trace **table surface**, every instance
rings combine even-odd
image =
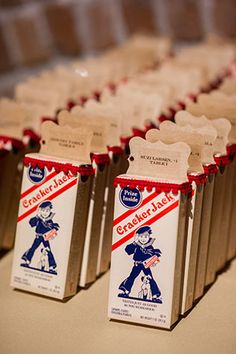
[[[107,354],[145,353],[178,354],[190,353],[225,354],[236,353],[236,260],[233,261],[228,269],[220,275],[215,283],[193,309],[186,318],[182,319],[172,331],[168,331],[131,324],[109,321],[107,317],[107,306],[109,273],[103,276],[87,290],[82,290],[65,303],[23,292],[14,290],[9,287],[9,283],[12,259],[12,252],[0,259],[0,354],[34,354],[43,353],[94,354],[98,353]]]

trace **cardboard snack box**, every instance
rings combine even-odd
[[[202,203],[206,179],[203,166],[207,162],[214,162],[213,157],[213,143],[215,140],[217,135],[216,131],[212,126],[198,127],[194,127],[190,125],[182,126],[171,122],[165,121],[160,124],[159,130],[155,129],[149,130],[146,134],[146,139],[152,142],[160,140],[166,143],[174,143],[181,141],[188,144],[191,149],[191,153],[188,160],[188,178],[192,185],[192,196],[190,196],[190,204],[188,228],[188,233],[186,243],[186,253],[184,274],[182,303],[181,314],[185,314],[193,305],[197,269],[198,259],[198,248],[202,249],[200,234]],[[178,122],[185,112],[181,111],[176,114],[176,119]],[[204,248],[203,251],[207,253]]]
[[[92,158],[95,171],[95,176],[92,188],[92,193],[89,206],[89,211],[87,224],[86,228],[85,245],[84,243],[83,256],[81,270],[79,277],[79,287],[85,287],[96,280],[97,272],[97,265],[99,254],[99,248],[101,233],[102,221],[104,205],[104,197],[105,193],[107,176],[109,172],[110,168],[110,159],[108,154],[103,154],[95,153]]]
[[[228,225],[231,205],[228,201],[228,189],[230,190],[232,182],[232,165],[231,161],[227,155],[223,156],[216,156],[215,159],[219,169],[215,179],[215,183],[213,199],[212,213],[210,230],[209,239],[209,247],[205,283],[206,286],[210,284],[215,280],[217,271],[221,269],[224,266],[226,258],[226,250],[228,243]]]
[[[82,258],[91,192],[94,172],[92,166],[86,162],[90,160],[89,154],[92,135],[86,130],[77,130],[66,127],[62,128],[51,122],[45,122],[42,127],[41,153],[29,154],[24,158],[24,169],[16,235],[16,239],[11,280],[11,285],[16,288],[59,299],[63,299],[76,293]]]
[[[198,252],[200,235],[201,215],[202,217],[203,199],[204,191],[206,180],[206,175],[203,173],[199,174],[193,173],[188,175],[189,180],[192,185],[192,192],[190,208],[189,215],[188,230],[185,263],[185,269],[183,289],[183,299],[182,303],[181,314],[185,314],[192,307],[194,300],[195,283],[196,279],[198,256]]]
[[[92,135],[91,146],[91,156],[93,165],[95,172],[95,177],[93,182],[91,199],[89,205],[89,211],[83,253],[83,257],[81,266],[81,270],[79,274],[79,287],[85,287],[96,280],[97,272],[97,264],[99,257],[99,248],[101,236],[102,219],[104,212],[104,199],[108,174],[110,169],[110,159],[107,150],[106,142],[107,132],[110,125],[107,119],[98,114],[97,116],[92,112],[78,106],[74,106],[71,112],[61,111],[58,117],[59,124],[63,127],[69,126],[73,128],[81,128],[86,127]]]
[[[206,133],[209,127],[214,128],[216,133],[214,141],[209,139],[209,129],[208,138],[205,134],[204,144],[209,153],[206,159],[201,161],[206,175],[206,178],[204,186],[203,194],[202,215],[200,221],[200,227],[198,251],[196,270],[196,281],[194,293],[194,299],[195,299],[203,295],[205,283],[205,275],[207,267],[207,260],[208,254],[212,252],[209,248],[214,246],[214,242],[210,240],[210,232],[211,214],[212,208],[216,208],[216,206],[212,206],[213,200],[213,190],[215,175],[218,171],[218,169],[213,158],[213,154],[219,154],[221,155],[226,153],[226,147],[228,140],[228,136],[231,129],[231,124],[226,119],[222,118],[211,120],[204,116],[196,116],[186,111],[179,111],[175,117],[176,122],[178,125],[187,127],[189,125],[195,128],[204,128]],[[201,152],[199,156],[203,156]]]
[[[218,171],[216,164],[209,164],[204,166],[204,171],[207,177],[204,189],[202,204],[202,208],[200,225],[199,242],[197,259],[196,270],[195,282],[194,295],[194,300],[195,300],[202,296],[204,292],[205,282],[205,278],[207,263],[208,252],[209,242],[209,237],[211,218],[212,213],[213,197],[214,190],[215,176]]]
[[[218,236],[218,242],[216,259],[215,263],[216,271],[220,271],[225,265],[227,260],[227,251],[229,243],[230,236],[229,231],[231,212],[234,192],[233,189],[233,181],[235,170],[235,166],[234,155],[229,153],[227,156],[227,160],[225,182],[224,186],[223,199],[222,209],[221,216],[221,222]],[[222,158],[218,159],[216,158],[217,162],[221,165],[223,162]],[[223,159],[225,161],[224,164],[226,159]]]
[[[160,142],[150,143],[137,137],[131,140],[130,145],[131,150],[130,165],[127,174],[118,176],[115,180],[116,190],[112,250],[108,314],[109,318],[159,327],[170,328],[178,320],[181,309],[182,301],[183,280],[187,234],[189,203],[189,193],[191,193],[191,183],[187,181],[187,160],[191,150],[186,144],[182,143],[167,145]]]

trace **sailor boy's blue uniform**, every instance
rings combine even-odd
[[[149,276],[150,280],[150,286],[152,294],[152,297],[158,298],[161,294],[160,290],[157,285],[156,281],[154,279],[150,268],[145,268],[143,262],[151,257],[155,255],[160,258],[161,252],[159,249],[154,249],[153,245],[154,239],[150,237],[147,243],[143,244],[138,241],[134,241],[134,242],[126,246],[125,250],[128,255],[133,254],[134,265],[130,274],[120,285],[119,289],[125,292],[123,293],[129,295],[135,280],[137,278],[141,271],[147,276]],[[149,227],[146,227],[148,232]]]
[[[30,249],[29,249],[23,254],[22,259],[27,262],[30,263],[33,257],[35,252],[37,249],[41,244],[42,243],[45,248],[47,248],[48,252],[48,256],[49,268],[54,269],[57,267],[53,254],[52,254],[50,245],[49,241],[48,241],[44,239],[44,235],[53,229],[57,230],[59,229],[59,225],[58,224],[53,222],[52,218],[53,218],[54,214],[51,212],[49,216],[47,218],[43,218],[39,216],[38,215],[30,219],[29,223],[31,227],[35,227],[36,236],[34,241]],[[51,203],[49,202],[44,202],[45,204],[49,204],[50,208],[52,207]],[[39,207],[44,207],[43,203]]]

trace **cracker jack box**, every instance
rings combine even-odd
[[[89,211],[85,239],[81,269],[79,276],[79,286],[84,287],[96,280],[97,265],[101,232],[102,219],[104,203],[104,197],[108,172],[109,168],[110,160],[107,150],[106,141],[108,126],[107,120],[99,117],[88,115],[83,108],[75,107],[69,112],[65,111],[59,112],[58,119],[60,125],[64,126],[68,125],[73,128],[78,127],[86,127],[92,134],[91,149],[92,163],[95,170],[95,174],[92,189],[92,193],[89,206]]]
[[[27,154],[24,160],[24,170],[17,225],[16,238],[12,271],[11,280],[11,287],[59,299],[63,299],[76,294],[79,273],[81,266],[89,204],[94,171],[90,163],[90,144],[92,136],[88,130],[84,129],[77,130],[66,127],[61,127],[51,122],[45,122],[42,126],[42,136],[40,153]]]
[[[226,188],[227,178],[226,180],[227,175],[226,164],[222,164],[220,163],[218,167],[218,173],[216,174],[214,187],[212,208],[211,215],[211,219],[209,235],[209,244],[207,260],[207,264],[205,278],[205,286],[206,286],[214,282],[216,277],[216,264],[218,261],[216,258],[218,254],[217,248],[219,243],[219,238],[221,244],[226,242],[223,240],[227,237],[225,233],[221,234],[220,231],[222,219],[222,213],[224,210],[224,195]],[[217,156],[215,161],[218,161]],[[225,162],[226,158],[222,160]],[[222,159],[218,155],[218,158]]]
[[[22,140],[23,136],[23,129],[25,118],[25,112],[13,101],[9,99],[3,98],[0,101],[0,163],[1,167],[0,176],[0,201],[4,207],[2,209],[0,216],[0,248],[2,247],[9,248],[8,245],[12,246],[14,239],[14,227],[17,213],[12,212],[13,204],[17,204],[18,200],[17,196],[20,194],[20,187],[18,181],[21,175],[21,161],[25,152],[25,147]],[[8,229],[9,218],[13,228],[13,233],[12,228]]]
[[[231,144],[227,146],[227,152],[223,154],[216,154],[215,159],[220,171],[225,170],[224,172],[223,201],[219,208],[220,209],[221,221],[218,230],[217,238],[215,244],[215,272],[219,271],[223,268],[226,263],[227,259],[227,251],[230,238],[229,230],[230,226],[230,222],[231,210],[233,207],[233,181],[235,170],[234,152],[236,139],[234,139],[234,144],[232,144],[232,134],[231,137]],[[229,97],[222,93],[215,90],[211,95],[211,99],[213,97],[222,100],[223,104],[228,102],[230,105],[234,102],[234,111],[236,115],[236,101],[233,97]]]
[[[109,132],[107,138],[107,145],[110,162],[107,174],[106,184],[104,196],[103,211],[101,223],[101,230],[97,262],[97,269],[96,274],[98,276],[108,270],[110,263],[111,253],[112,231],[113,225],[114,203],[115,188],[113,183],[116,176],[120,174],[120,168],[123,157],[123,151],[121,147],[119,138],[120,134],[120,126],[121,114],[110,102],[100,103],[89,99],[85,105],[86,112],[90,112],[93,116],[105,118],[109,121]]]
[[[146,140],[153,142],[160,140],[166,143],[174,143],[180,141],[187,143],[191,149],[191,153],[189,157],[188,179],[192,184],[191,209],[189,213],[188,233],[186,249],[185,268],[183,290],[183,294],[181,314],[183,314],[189,310],[192,306],[194,297],[195,281],[197,266],[197,261],[199,242],[201,215],[204,186],[206,182],[206,178],[202,164],[213,160],[213,149],[209,147],[209,141],[212,144],[216,136],[216,132],[214,128],[210,127],[198,128],[194,128],[189,125],[187,126],[180,126],[168,121],[166,121],[160,124],[160,130],[153,129],[146,133]]]
[[[190,153],[190,147],[184,143],[178,143],[167,145],[161,142],[151,143],[139,137],[133,137],[130,142],[131,155],[129,159],[129,168],[126,175],[120,175],[115,180],[116,189],[110,279],[108,314],[109,318],[170,329],[173,324],[177,321],[181,310],[183,280],[188,220],[189,200],[191,192],[191,185],[187,179],[188,160]]]
[[[199,240],[198,249],[195,280],[194,296],[194,300],[195,300],[202,296],[204,292],[205,280],[205,276],[207,263],[207,259],[209,243],[209,234],[211,218],[211,212],[213,200],[213,196],[215,176],[219,170],[215,164],[204,164],[204,170],[206,177],[206,182],[204,186],[201,215],[200,226]]]
[[[213,206],[213,198],[215,178],[218,170],[214,160],[212,158],[213,154],[226,154],[226,146],[228,142],[228,136],[230,132],[231,126],[230,122],[226,119],[222,118],[211,120],[204,116],[195,116],[186,111],[181,111],[176,114],[175,119],[176,123],[181,126],[190,125],[196,128],[212,126],[216,129],[217,135],[215,141],[210,141],[208,137],[205,141],[207,146],[211,147],[211,151],[207,160],[203,161],[204,170],[207,177],[204,190],[203,198],[202,213],[200,229],[198,253],[195,288],[195,293],[194,298],[196,299],[203,295],[205,284],[205,277],[207,269],[208,256],[211,252],[210,248],[214,247],[215,240],[210,238],[211,214],[213,208],[214,210],[215,206]]]
[[[236,208],[235,195],[236,165],[235,157],[236,145],[236,134],[232,132],[235,131],[235,114],[236,116],[235,107],[236,81],[231,78],[225,79],[219,91],[215,91],[213,97],[218,99],[218,101],[224,102],[221,108],[224,112],[225,116],[229,119],[232,125],[232,128],[229,136],[230,140],[227,146],[227,155],[229,160],[231,161],[226,168],[227,177],[226,190],[224,196],[224,200],[225,206],[223,210],[221,228],[221,234],[224,234],[228,237],[224,238],[228,244],[223,245],[223,250],[217,258],[218,262],[217,269],[222,268],[226,261],[228,261],[234,257],[235,253],[235,245],[236,240],[235,235],[235,228],[236,230],[235,221]],[[218,159],[218,163],[221,163],[220,159]],[[225,253],[225,245],[226,247],[226,256]]]
[[[233,188],[235,175],[235,154],[231,152],[235,149],[235,145],[228,145],[227,148],[227,155],[214,156],[220,171],[225,165],[225,178],[223,196],[223,203],[221,209],[221,220],[220,227],[218,231],[218,235],[217,242],[215,260],[215,270],[219,271],[225,266],[227,259],[227,252],[230,241],[230,233],[229,231],[230,227],[230,223],[231,211],[233,207],[233,198],[234,192]]]
[[[229,240],[229,228],[232,204],[233,201],[232,194],[234,170],[235,167],[230,155],[225,155],[223,156],[218,154],[214,157],[219,169],[216,177],[214,194],[213,199],[212,218],[210,232],[210,245],[208,255],[208,259],[205,283],[208,285],[212,283],[215,279],[217,271],[223,268],[227,259],[227,252]]]
[[[225,188],[233,183],[229,178],[231,178],[232,174],[227,172],[230,162],[226,152],[225,153],[221,151],[222,152],[216,154],[216,162],[219,166],[218,172],[215,177],[214,189],[214,193],[211,214],[211,221],[209,235],[209,246],[205,278],[205,285],[211,284],[215,279],[218,260],[218,253],[216,248],[219,242],[221,243],[220,250],[221,250],[222,243],[227,243],[227,239],[226,230],[224,230],[222,235],[221,230],[222,211],[224,213],[228,210],[223,207],[224,203],[225,193]],[[228,144],[231,145],[235,143],[236,139],[236,132],[235,107],[235,103],[225,99],[203,94],[199,96],[198,102],[187,106],[187,110],[191,113],[197,116],[204,114],[207,118],[215,120],[215,118],[224,117],[230,122],[232,127],[228,136],[227,135]]]

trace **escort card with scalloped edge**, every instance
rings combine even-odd
[[[103,104],[99,102],[92,100],[88,100],[85,104],[84,109],[92,115],[97,117],[97,119],[107,119],[109,123],[109,125],[107,137],[107,145],[110,146],[119,146],[120,144],[121,126],[121,114],[119,110],[115,108],[115,106],[108,102]],[[75,112],[75,110],[72,111]]]
[[[235,102],[223,99],[219,99],[205,94],[199,96],[199,99],[197,103],[191,103],[187,105],[186,110],[195,116],[199,116],[204,115],[208,118],[211,119],[224,118],[229,120],[232,126],[229,136],[229,144],[236,144],[236,106]]]
[[[59,125],[64,127],[67,126],[72,128],[85,129],[85,128],[92,133],[91,148],[90,152],[97,153],[107,153],[107,138],[109,126],[109,123],[107,119],[103,117],[98,117],[94,115],[88,114],[84,109],[79,107],[75,107],[75,111],[73,108],[71,112],[65,111],[61,111],[58,116]]]
[[[205,116],[204,115],[199,117],[195,116],[190,113],[186,111],[178,111],[175,116],[175,120],[177,125],[182,126],[190,125],[194,128],[199,128],[210,125],[214,127],[215,128],[217,132],[217,136],[214,142],[214,153],[226,154],[226,147],[228,143],[229,139],[228,138],[231,128],[231,124],[228,119],[223,118],[213,119],[209,119]]]
[[[40,150],[41,153],[46,155],[73,160],[85,163],[90,163],[91,159],[90,158],[91,147],[92,133],[88,129],[84,128],[73,128],[69,126],[60,126],[50,121],[45,121],[42,125],[41,149]]]
[[[15,139],[22,140],[23,134],[23,130],[25,127],[27,118],[27,114],[25,110],[16,102],[7,98],[1,98],[0,101],[0,135],[3,136]]]
[[[206,163],[210,163],[214,162],[213,157],[213,143],[216,137],[216,132],[213,127],[205,128],[201,128],[195,129],[190,126],[181,127],[171,122],[167,121],[160,124],[160,130],[154,129],[149,130],[146,134],[146,140],[153,142],[160,140],[164,142],[169,144],[179,142],[183,142],[188,144],[191,148],[191,153],[189,157],[189,167],[188,172],[203,172],[202,164]]]
[[[133,137],[130,142],[130,149],[129,166],[127,174],[132,175],[139,175],[157,179],[166,180],[187,181],[187,171],[188,165],[187,161],[190,153],[190,149],[188,145],[184,143],[179,143],[168,145],[160,141],[153,143],[138,137]]]

